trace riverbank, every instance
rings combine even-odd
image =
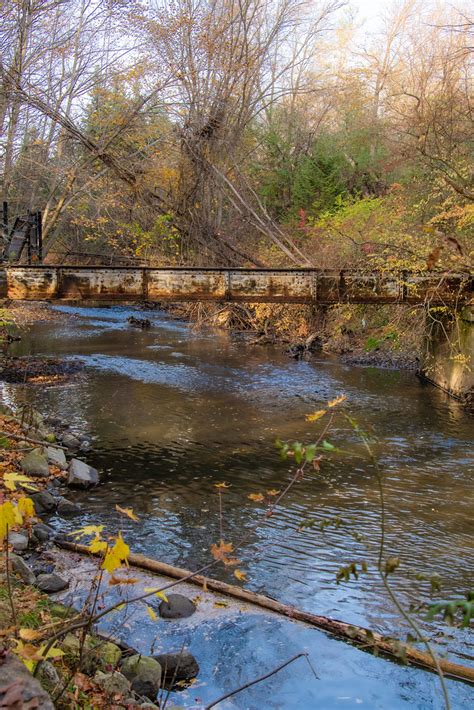
[[[68,426],[44,419],[40,413],[30,407],[15,413],[7,405],[0,405],[1,484],[0,533],[6,539],[0,557],[0,623],[4,652],[0,665],[0,697],[4,691],[5,680],[25,679],[21,691],[23,699],[37,698],[43,708],[108,708],[113,701],[113,708],[156,708],[165,706],[155,704],[157,696],[178,687],[185,688],[200,670],[194,656],[181,647],[174,652],[147,656],[117,638],[113,641],[100,635],[95,622],[105,604],[110,604],[114,596],[108,593],[103,577],[104,563],[84,558],[80,562],[74,554],[59,550],[54,543],[62,536],[45,522],[52,515],[67,518],[79,515],[82,507],[73,501],[75,490],[91,488],[99,483],[99,472],[77,457],[90,447],[85,439],[68,431]],[[162,595],[156,612],[148,605],[149,615],[171,619],[195,613],[195,603],[182,594]],[[128,576],[116,577],[112,575],[108,583],[118,590],[121,585],[137,584],[139,580]],[[18,658],[36,677],[25,675]],[[103,528],[99,521],[94,536]],[[76,575],[80,568],[83,577]]]

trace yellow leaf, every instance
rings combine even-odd
[[[250,494],[247,496],[249,500],[251,500],[255,502],[261,502],[265,499],[264,498],[263,494],[259,493],[253,493],[255,494]]]
[[[223,489],[231,487],[229,486],[231,485],[225,482],[221,482],[219,483],[215,483],[214,486],[219,489]]]
[[[20,638],[25,641],[32,641],[36,640],[41,637],[43,632],[41,630],[37,630],[26,628],[21,628],[19,631]]]
[[[326,412],[325,408],[324,410],[319,410],[311,414],[307,415],[306,416],[306,420],[309,422],[314,422],[320,419]]]
[[[149,587],[145,587],[144,590],[145,593],[153,593],[159,598],[168,603],[168,599],[164,592],[161,591],[157,588]]]
[[[228,607],[228,603],[223,601],[217,601],[214,603],[214,607],[220,608],[224,607]]]
[[[139,519],[134,513],[132,508],[122,508],[118,505],[116,505],[115,508],[118,512],[126,516],[132,520],[134,521],[138,521]]]
[[[31,498],[25,497],[21,497],[18,501],[18,507],[22,514],[27,518],[34,517],[35,513],[35,509],[34,504]]]
[[[0,542],[6,537],[7,529],[15,525],[15,509],[11,501],[7,501],[0,506]]]
[[[240,581],[247,581],[247,577],[246,573],[239,569],[235,569],[237,570],[234,570],[234,576]]]
[[[277,496],[280,492],[280,490],[275,489],[271,489],[266,491],[267,495],[272,496]]]
[[[158,617],[157,616],[156,612],[151,607],[147,605],[147,611],[149,616],[150,616],[153,621],[156,621]]]
[[[65,652],[59,648],[53,645],[45,654],[46,645],[40,648],[40,652],[41,656],[45,659],[52,658],[59,658],[65,655]]]
[[[106,550],[108,546],[107,542],[102,540],[98,536],[94,538],[94,540],[89,544],[88,548],[92,553],[96,553],[105,551]]]
[[[103,531],[104,527],[103,525],[90,525],[73,531],[69,534],[77,538],[84,536],[93,535],[99,536],[102,531]]]
[[[15,520],[15,524],[18,525],[22,525],[23,523],[23,518],[19,509],[17,505],[14,509]]]
[[[37,490],[36,486],[30,485],[33,483],[32,479],[25,475],[14,472],[9,472],[4,474],[3,478],[3,482],[6,488],[12,491],[16,490],[16,483],[19,483],[26,488],[32,490]]]
[[[332,407],[336,406],[341,403],[347,399],[347,395],[340,395],[340,396],[335,398],[335,399],[328,401],[328,407],[332,408]]]
[[[122,537],[121,533],[119,533],[116,539],[113,549],[114,554],[122,561],[126,561],[130,553],[130,549],[128,545],[124,541]]]
[[[121,560],[114,554],[113,549],[111,550],[109,549],[105,556],[104,560],[101,567],[110,573],[113,573],[117,568],[121,567]]]

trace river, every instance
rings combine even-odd
[[[431,575],[439,575],[442,587],[437,597],[459,596],[474,588],[472,565],[474,518],[472,475],[474,467],[473,421],[457,402],[433,387],[420,383],[412,373],[346,365],[326,357],[294,362],[276,348],[249,345],[219,331],[199,331],[158,311],[147,313],[153,328],[144,331],[130,327],[126,319],[136,311],[125,307],[95,309],[60,307],[68,319],[33,324],[14,353],[81,358],[86,370],[69,382],[46,386],[3,385],[5,397],[17,403],[26,398],[47,414],[64,419],[75,430],[89,434],[93,447],[86,461],[102,470],[102,484],[92,492],[76,494],[85,511],[79,518],[54,522],[66,530],[101,520],[113,532],[120,526],[133,551],[193,569],[209,561],[210,546],[221,538],[234,542],[246,533],[247,541],[239,556],[248,588],[312,611],[404,638],[408,630],[381,587],[373,568],[380,534],[380,505],[375,472],[360,440],[345,419],[337,415],[326,438],[345,452],[330,457],[293,487],[264,526],[254,527],[266,508],[247,496],[281,489],[291,477],[292,461],[280,461],[274,439],[314,441],[323,422],[308,423],[306,415],[323,407],[328,400],[346,394],[345,410],[376,438],[373,448],[383,471],[387,509],[386,554],[401,558],[392,583],[404,606],[429,600]],[[207,653],[196,695],[207,701],[305,648],[310,649],[318,680],[302,665],[290,666],[265,684],[252,688],[222,707],[235,708],[437,708],[443,706],[437,677],[382,660],[314,631],[300,630],[288,620],[273,630],[240,622],[204,639],[202,630],[186,641]],[[474,643],[467,631],[424,622],[422,626],[435,636],[439,649],[461,663],[473,663]],[[341,565],[366,559],[370,570],[358,579],[336,585],[336,574]],[[466,685],[449,681],[453,707],[473,707],[474,693]],[[126,520],[116,512],[115,505],[132,507],[140,521]],[[219,514],[218,482],[225,482],[222,521]],[[236,582],[229,568],[212,573],[229,582]],[[338,516],[343,524],[320,529],[320,523]]]

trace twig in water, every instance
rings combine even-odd
[[[209,704],[205,706],[204,710],[209,710],[221,702],[254,685],[267,679],[298,659],[305,656],[308,660],[308,655],[305,651],[294,656],[267,673],[242,685],[234,690],[221,696]]]

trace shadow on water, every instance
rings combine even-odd
[[[209,560],[209,547],[220,535],[215,482],[227,480],[224,521],[225,539],[236,540],[262,516],[262,506],[247,499],[249,494],[282,487],[291,467],[278,459],[274,446],[275,437],[311,441],[315,429],[304,416],[344,391],[353,415],[379,438],[375,450],[384,468],[388,511],[387,553],[400,556],[402,565],[393,582],[405,603],[428,598],[429,583],[415,580],[415,575],[441,574],[443,596],[463,593],[474,586],[470,562],[473,549],[472,422],[459,405],[435,389],[419,383],[411,373],[347,366],[324,358],[302,363],[289,360],[274,348],[243,345],[222,332],[197,332],[159,312],[149,314],[154,326],[148,331],[134,330],[125,322],[134,309],[63,309],[75,317],[67,321],[37,324],[16,348],[16,352],[82,358],[86,374],[66,385],[23,391],[16,385],[5,385],[5,394],[14,400],[30,396],[44,410],[69,422],[73,429],[89,432],[95,447],[86,460],[104,471],[104,484],[88,494],[78,494],[86,510],[79,520],[54,522],[64,529],[102,519],[112,531],[121,526],[133,550],[192,569]],[[350,454],[327,462],[321,472],[312,471],[295,487],[266,526],[252,531],[240,557],[248,575],[248,587],[317,613],[327,614],[402,637],[407,632],[372,573],[346,585],[335,585],[335,575],[340,565],[374,556],[350,534],[357,529],[374,547],[379,536],[379,506],[373,471],[367,460]],[[442,706],[435,676],[398,667],[286,622],[262,629],[249,618],[223,629],[197,628],[190,644],[207,648],[202,675],[208,682],[209,700],[217,689],[215,666],[232,675],[236,685],[304,647],[312,650],[321,677],[316,686],[303,667],[287,669],[267,686],[246,691],[245,699],[227,707],[266,708],[401,707],[433,708]],[[440,649],[474,655],[467,632],[453,629],[442,635],[438,628]],[[339,420],[330,436],[333,442],[356,454],[363,451],[353,432]],[[470,690],[451,683],[455,707],[467,707]],[[114,504],[132,506],[141,520],[136,524],[119,518]],[[345,526],[322,534],[318,526],[322,520],[340,514]],[[232,573],[222,569],[214,575],[232,582]],[[315,525],[300,530],[300,523],[312,518]]]

